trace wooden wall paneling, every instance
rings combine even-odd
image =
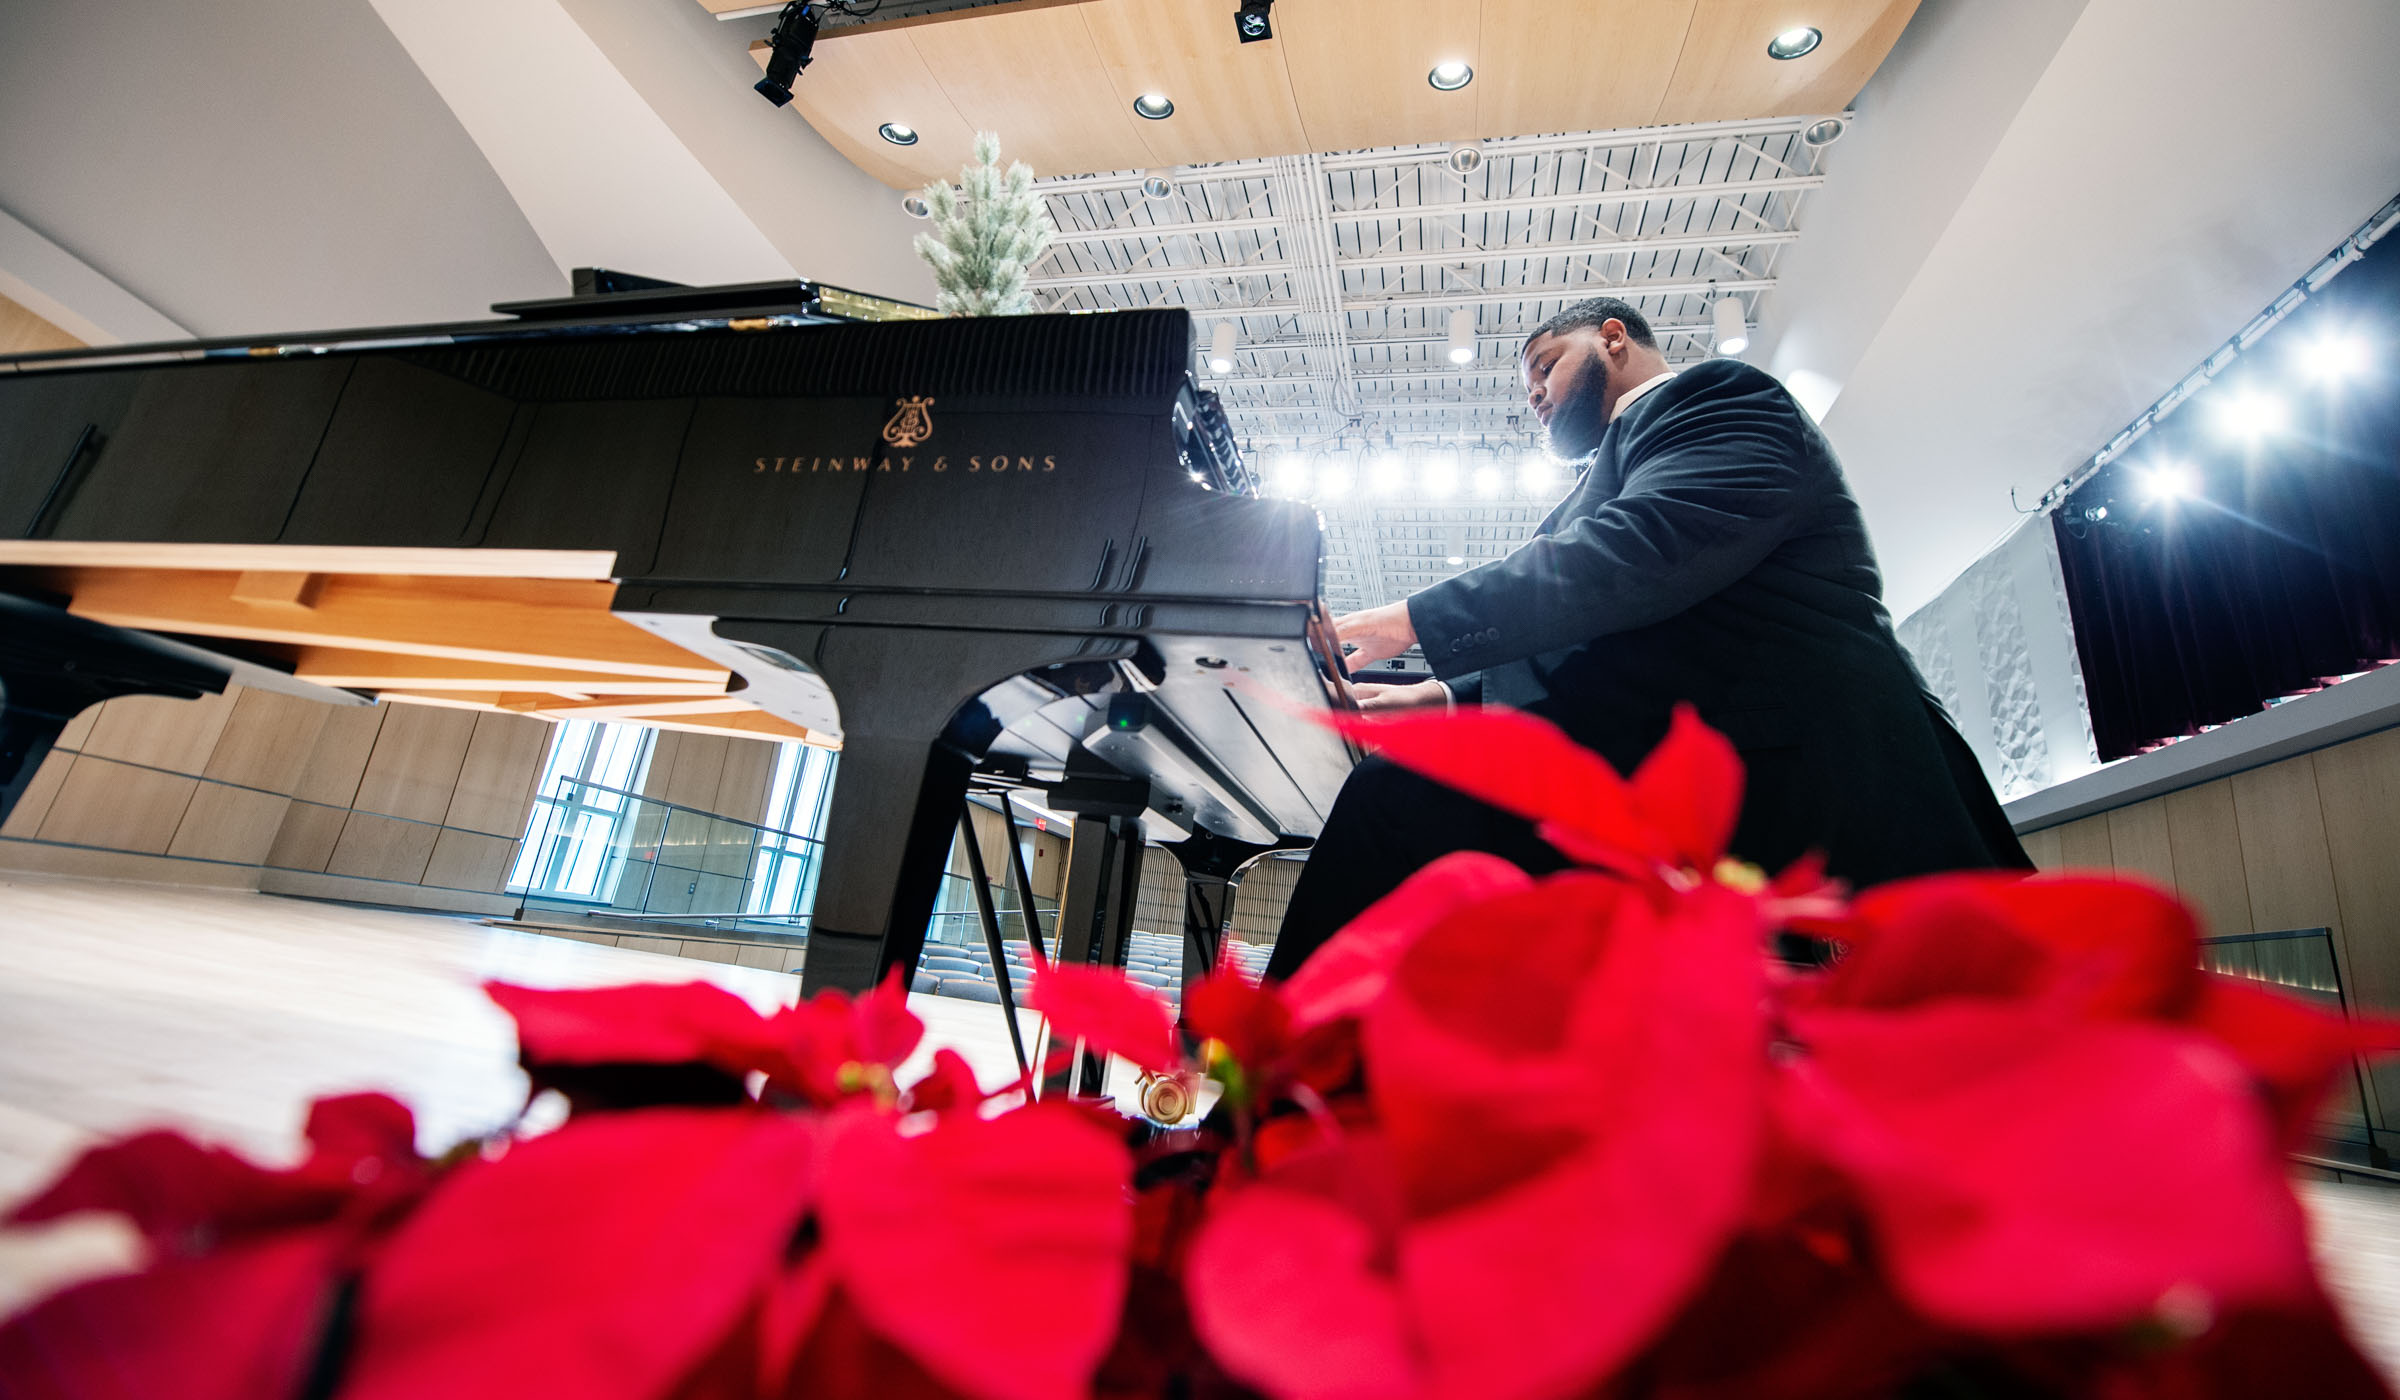
[[[1594,0],[1567,6],[1552,0],[1482,0],[1477,77],[1466,91],[1477,98],[1476,134],[1486,137],[1635,127],[1652,123],[1667,91],[1692,20],[1695,0]]]
[[[815,46],[812,63],[794,87],[793,110],[855,165],[897,190],[914,189],[936,178],[951,179],[971,157],[975,127],[959,112],[918,51],[909,31],[902,29],[823,35]],[[919,143],[905,148],[882,140],[876,130],[884,122],[903,123],[919,133]],[[766,56],[762,47],[751,51],[763,68]],[[1004,139],[1023,124],[1002,129]]]
[[[2337,946],[2341,943],[2340,918],[2312,755],[2302,755],[2233,776],[2230,780],[2252,916],[2258,931],[2334,927]]]
[[[421,884],[435,843],[443,829],[437,825],[353,810],[346,817],[324,872],[328,874],[409,884]]]
[[[2055,827],[2021,834],[2019,841],[2040,872],[2049,873],[2059,870],[2064,864],[2061,841]]]
[[[10,298],[0,294],[0,356],[82,348],[84,342]]]
[[[2347,987],[2353,1008],[2391,1014],[2400,1010],[2400,729],[2391,729],[2316,754],[2315,772],[2329,855],[2354,981]],[[2377,1099],[2400,1102],[2400,1066],[2387,1059],[2370,1070]]]
[[[2258,931],[2260,925],[2254,922],[2230,780],[2221,779],[2160,798],[2166,812],[2179,896],[2201,916],[2203,934],[2229,935]]]
[[[711,811],[729,748],[740,740],[687,734],[676,748],[674,765],[659,793],[660,800],[705,812]]]
[[[527,814],[529,786],[544,761],[553,729],[545,720],[488,712],[471,715],[471,734],[442,823],[447,826],[512,839],[522,835]]]
[[[2107,813],[2114,865],[2119,874],[2145,877],[2170,892],[2177,888],[2171,840],[2163,801],[2151,800]]]
[[[88,755],[80,756],[68,772],[38,829],[41,840],[164,855],[199,784],[193,777],[114,762]]]
[[[330,707],[291,794],[297,799],[345,809],[351,806],[385,718],[401,707],[381,704],[370,707]]]
[[[349,813],[347,806],[331,806],[295,799],[289,806],[264,860],[266,867],[321,873],[325,870]]]
[[[439,825],[448,811],[479,716],[475,712],[414,705],[394,705],[382,725],[352,804],[356,810]]]
[[[653,731],[649,756],[638,789],[643,797],[663,801],[674,769],[677,752],[688,736],[683,731],[662,730]]]
[[[0,828],[0,837],[33,839],[76,758],[75,754],[62,748],[55,748],[45,758]]]
[[[80,751],[95,727],[102,705],[96,704],[86,707],[66,724],[55,741],[55,747]]]
[[[1699,0],[1672,76],[1654,119],[1660,124],[1837,112],[1846,107],[1884,59],[1916,10],[1919,0]],[[1766,53],[1769,40],[1785,30],[1802,25],[1816,26],[1825,36],[1816,51],[1795,60],[1778,60]]]
[[[287,796],[213,782],[200,782],[165,853],[173,856],[254,866],[264,864],[279,835],[292,801]]]
[[[753,823],[761,822],[765,814],[768,789],[781,751],[780,743],[753,740],[737,740],[728,751],[712,810],[736,820]]]
[[[1074,10],[1089,27],[1109,83],[1128,111],[1137,95],[1166,93],[1176,103],[1174,115],[1163,121],[1137,120],[1150,164],[1173,165],[1292,154],[1310,150],[1279,41],[1240,45],[1232,32],[1232,5],[1217,3],[1157,3],[1153,0],[1095,0]],[[1288,21],[1281,11],[1275,17],[1279,25]]]
[[[1040,176],[1123,169],[1144,164],[1144,122],[1100,75],[1102,58],[1078,6],[1053,6],[1002,12],[910,28],[904,32],[944,94],[972,130],[996,131],[1003,139],[1003,159],[1023,159]],[[1222,18],[1225,37],[1231,42],[1231,10]]]
[[[233,699],[223,693],[185,700],[153,695],[126,695],[102,703],[90,732],[79,747],[86,754],[191,775],[199,774],[205,767],[234,708]]]
[[[422,879],[425,885],[493,893],[502,892],[516,852],[516,840],[448,827],[438,833]]]
[[[1478,136],[1479,89],[1486,85],[1478,42],[1480,6],[1451,0],[1310,0],[1274,10],[1275,46],[1280,46],[1309,151],[1336,151],[1395,144],[1466,141]],[[1476,81],[1451,93],[1434,89],[1426,78],[1436,63],[1461,60],[1476,68]]]
[[[2114,858],[2107,814],[2101,814],[2068,823],[2056,828],[2060,839],[2062,863],[2065,868],[2106,872],[2114,869]]]
[[[299,783],[329,716],[342,707],[271,692],[239,688],[226,722],[202,772],[210,779],[289,795]]]

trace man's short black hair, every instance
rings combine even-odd
[[[1583,328],[1597,328],[1610,318],[1622,322],[1630,339],[1638,345],[1655,349],[1656,339],[1646,318],[1628,302],[1612,297],[1600,297],[1577,302],[1549,318],[1527,337],[1526,344],[1545,334],[1556,335]]]

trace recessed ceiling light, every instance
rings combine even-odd
[[[1803,26],[1789,29],[1775,36],[1766,47],[1769,57],[1779,60],[1790,60],[1802,57],[1814,51],[1822,43],[1823,34],[1815,27]]]
[[[1164,120],[1173,114],[1175,107],[1171,99],[1165,95],[1152,93],[1138,96],[1132,106],[1138,116],[1152,120]]]
[[[904,195],[900,202],[905,213],[914,218],[925,219],[931,217],[931,205],[922,193],[911,192]]]
[[[1473,69],[1464,61],[1448,61],[1437,65],[1429,72],[1428,79],[1431,86],[1440,91],[1455,91],[1467,86],[1473,79]]]
[[[912,128],[900,123],[887,122],[879,125],[878,134],[886,141],[897,146],[910,146],[918,143],[919,135]]]
[[[1147,199],[1162,200],[1172,197],[1176,189],[1171,172],[1163,169],[1154,169],[1145,173],[1140,182],[1140,191]]]
[[[1801,136],[1804,144],[1812,148],[1821,148],[1829,145],[1841,138],[1846,133],[1846,121],[1837,117],[1828,117],[1812,123],[1803,129]]]
[[[1460,143],[1452,146],[1446,157],[1446,164],[1452,172],[1462,175],[1471,174],[1480,168],[1484,161],[1484,154],[1480,146],[1473,143]]]

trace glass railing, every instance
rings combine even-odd
[[[2201,966],[2207,970],[2269,985],[2343,1015],[2349,1014],[2329,929],[2319,928],[2212,937],[2201,940]],[[2389,1166],[2381,1149],[2374,1144],[2366,1111],[2364,1072],[2354,1059],[2351,1070],[2319,1106],[2315,1130],[2323,1145],[2343,1157],[2356,1157],[2375,1169]]]

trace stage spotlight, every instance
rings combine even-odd
[[[1240,42],[1245,44],[1273,38],[1270,13],[1273,0],[1242,0],[1235,16],[1237,35]]]
[[[2087,522],[2096,524],[2103,522],[2108,518],[2109,512],[2105,505],[2086,508],[2083,512],[2083,517]]]
[[[1217,323],[1212,334],[1207,360],[1208,368],[1219,375],[1229,373],[1234,367],[1234,355],[1236,331],[1233,321],[1225,320]]]
[[[1774,37],[1767,47],[1769,57],[1779,60],[1792,60],[1805,56],[1818,48],[1823,38],[1821,31],[1813,27],[1802,26],[1786,30]]]
[[[1406,490],[1407,472],[1405,460],[1399,453],[1387,451],[1375,459],[1369,484],[1373,494],[1380,496],[1396,496]]]
[[[2368,368],[2372,358],[2371,348],[2361,335],[2339,332],[2322,335],[2302,346],[2300,352],[2301,365],[2309,376],[2322,382],[2335,383],[2357,377]]]
[[[1458,485],[1458,463],[1455,454],[1447,452],[1437,452],[1426,457],[1421,477],[1424,494],[1435,499],[1447,498],[1455,493]]]
[[[1447,92],[1462,89],[1472,81],[1474,71],[1467,63],[1460,61],[1447,61],[1437,65],[1429,72],[1428,81],[1437,90]]]
[[[1296,452],[1286,452],[1276,457],[1270,472],[1270,481],[1278,494],[1293,497],[1301,497],[1307,494],[1309,471],[1308,460]]]
[[[904,195],[900,202],[905,213],[914,218],[921,219],[929,219],[932,211],[930,203],[922,193],[913,191]]]
[[[1801,139],[1806,146],[1813,148],[1823,148],[1840,139],[1846,133],[1846,122],[1838,117],[1827,117],[1813,123],[1802,130]]]
[[[1150,120],[1164,120],[1171,116],[1176,108],[1173,102],[1167,95],[1151,93],[1138,96],[1132,105],[1137,115]]]
[[[764,76],[754,85],[754,89],[778,108],[792,101],[791,85],[812,60],[814,43],[820,28],[816,8],[802,0],[795,0],[783,9],[769,38],[771,52]]]
[[[1485,158],[1481,147],[1472,143],[1460,143],[1451,147],[1446,157],[1446,165],[1453,172],[1460,175],[1472,174],[1482,166]]]
[[[2174,462],[2163,462],[2136,473],[2144,497],[2154,504],[2167,504],[2199,494],[2197,477],[2188,466]]]
[[[1147,199],[1162,200],[1172,197],[1175,192],[1175,185],[1171,172],[1163,168],[1147,171],[1140,181],[1140,191]]]
[[[2263,438],[2282,431],[2288,422],[2288,410],[2282,400],[2269,394],[2244,389],[2223,399],[2214,406],[2213,419],[2218,430],[2227,436],[2254,443]]]
[[[1486,464],[1477,467],[1472,475],[1472,482],[1475,493],[1481,498],[1497,498],[1502,492],[1504,481],[1502,472],[1496,465]]]
[[[1446,354],[1450,363],[1461,366],[1470,363],[1476,358],[1475,313],[1472,307],[1459,307],[1452,312],[1448,325]]]
[[[900,123],[886,122],[879,126],[878,133],[881,138],[892,144],[900,146],[912,146],[920,141],[919,135],[912,128]]]
[[[1545,496],[1555,488],[1557,478],[1555,461],[1546,454],[1536,451],[1525,455],[1521,460],[1519,470],[1520,489],[1525,495],[1536,498]]]
[[[1718,354],[1728,356],[1738,355],[1748,348],[1749,339],[1744,308],[1738,296],[1727,295],[1714,303],[1711,311],[1714,347]]]

